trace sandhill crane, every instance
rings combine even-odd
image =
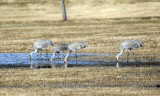
[[[36,41],[35,41],[33,45],[33,46],[35,50],[35,51],[30,53],[30,61],[31,59],[31,58],[33,54],[33,53],[37,53],[39,49],[40,50],[44,50],[46,53],[48,57],[48,54],[46,50],[44,49],[47,47],[51,45],[52,46],[55,44],[50,40],[45,39],[41,39]]]
[[[49,61],[51,62],[54,57],[56,54],[57,53],[63,53],[64,51],[68,51],[68,52],[64,59],[65,67],[66,69],[67,67],[67,59],[70,53],[73,51],[75,54],[76,56],[76,51],[82,49],[86,47],[88,47],[88,46],[85,42],[81,41],[76,41],[78,42],[74,42],[69,44],[57,44],[53,46],[53,52],[54,50],[53,55]]]
[[[120,48],[121,52],[116,56],[116,61],[118,61],[119,56],[122,55],[125,49],[127,50],[127,64],[128,62],[129,53],[128,50],[130,50],[134,48],[142,47],[142,45],[141,41],[137,40],[126,40],[124,41],[120,44]],[[133,54],[134,56],[134,53]],[[135,59],[136,61],[136,58]]]
[[[70,53],[73,51],[76,57],[77,57],[76,52],[77,51],[86,47],[88,47],[88,44],[82,41],[79,41],[75,42],[68,44],[67,50],[68,52],[64,60],[65,66],[66,69],[67,65],[67,59]]]
[[[52,59],[55,57],[56,53],[60,53],[63,54],[65,50],[66,52],[68,45],[69,44],[55,44],[52,49],[53,51],[53,55],[49,61],[52,62]]]

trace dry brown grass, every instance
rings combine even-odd
[[[86,68],[76,68],[60,69],[62,68],[54,69],[42,69],[38,70],[36,69],[34,70],[25,68],[7,69],[1,69],[0,72],[1,73],[0,86],[1,86],[0,91],[1,96],[7,96],[11,95],[14,96],[21,95],[26,96],[35,95],[33,96],[55,95],[70,96],[70,95],[74,96],[79,95],[87,96],[100,95],[110,95],[115,96],[120,95],[124,95],[128,96],[129,95],[133,96],[142,95],[140,96],[149,95],[153,95],[157,96],[160,95],[158,86],[159,86],[160,79],[159,75],[160,73],[159,68],[153,67],[152,68],[148,67],[134,68],[129,67],[118,69],[115,68],[101,67],[96,68],[92,67],[88,67]]]
[[[112,2],[103,0],[93,2],[89,0],[85,1],[81,0],[77,1],[72,0],[66,1],[67,11],[69,20],[66,22],[61,21],[62,16],[61,15],[61,9],[59,5],[61,3],[58,1],[44,0],[36,1],[38,0],[31,1],[33,0],[8,0],[6,1],[2,0],[0,3],[1,4],[0,9],[0,17],[1,15],[0,24],[0,44],[1,48],[0,52],[29,52],[33,51],[33,41],[40,39],[51,39],[55,43],[69,43],[75,41],[84,41],[88,43],[89,47],[84,50],[78,52],[97,53],[119,53],[119,47],[121,41],[128,39],[138,39],[142,42],[145,47],[135,50],[136,54],[145,55],[139,58],[144,60],[149,59],[159,59],[160,45],[160,37],[159,39],[160,29],[160,9],[158,0],[154,0],[152,3],[151,0],[142,0],[138,2],[134,0],[128,0],[121,2],[123,0],[113,0]],[[50,52],[51,52],[51,48],[48,48]],[[77,2],[79,2],[77,6]]]
[[[160,32],[159,33],[160,27],[160,21],[159,17],[138,17],[140,18],[124,19],[126,18],[112,19],[94,19],[70,20],[65,22],[59,21],[48,21],[44,20],[28,22],[19,21],[9,22],[1,22],[2,28],[1,26],[0,33],[0,44],[1,48],[0,52],[29,52],[33,51],[33,43],[35,40],[42,39],[50,39],[55,43],[69,43],[75,41],[84,41],[88,43],[89,47],[84,50],[78,51],[80,52],[93,53],[118,53],[119,51],[119,46],[122,41],[128,39],[136,39],[141,40],[144,46],[145,47],[134,50],[137,54],[145,55],[140,59],[159,59],[160,45],[160,40],[159,36]],[[51,52],[51,47],[47,49]]]
[[[159,16],[160,14],[160,10],[159,4],[160,4],[159,0],[149,0],[97,0],[84,0],[67,0],[66,3],[66,7],[69,19],[80,19],[103,18],[112,18],[131,17],[151,16]],[[1,19],[3,19],[3,21],[8,21],[12,20],[17,21],[26,21],[45,20],[62,20],[61,11],[60,1],[58,0],[11,0],[7,0],[11,2],[9,4],[6,0],[2,0],[0,1],[1,7],[0,6],[1,10],[0,16],[1,14]]]
[[[0,3],[1,4],[0,9],[1,13],[0,14],[1,17],[0,22],[0,44],[1,48],[0,52],[28,52],[33,51],[32,44],[35,40],[45,38],[50,39],[56,43],[69,43],[74,41],[78,41],[82,40],[87,42],[90,46],[85,50],[83,52],[93,53],[97,53],[118,52],[119,48],[120,42],[127,39],[137,39],[141,40],[145,47],[141,49],[136,53],[145,53],[147,54],[152,53],[154,54],[159,52],[160,46],[159,39],[160,21],[158,16],[160,16],[160,9],[158,0],[153,2],[150,0],[140,0],[140,2],[133,0],[125,0],[127,1],[119,0],[113,0],[112,2],[103,0],[93,2],[89,0],[85,1],[81,0],[77,1],[72,0],[66,1],[67,10],[69,21],[65,22],[60,21],[62,16],[61,15],[61,10],[59,5],[59,1],[44,0],[36,1],[38,0],[31,1],[33,0],[2,0]],[[128,18],[121,18],[123,17],[130,17]],[[76,2],[79,2],[77,6]],[[111,17],[113,19],[107,19]]]
[[[133,50],[139,57],[140,60],[145,60],[160,59],[160,16],[160,4],[159,0],[88,0],[67,0],[66,3],[67,11],[69,20],[65,22],[61,21],[62,20],[60,4],[59,0],[0,0],[0,7],[0,52],[10,53],[11,52],[29,52],[33,51],[33,41],[40,39],[51,39],[55,43],[69,43],[75,41],[84,41],[88,43],[89,47],[84,50],[77,51],[79,52],[88,53],[118,53],[120,42],[127,39],[137,39],[141,41],[145,47]],[[160,85],[159,67],[149,67],[133,68],[127,67],[118,69],[110,67],[91,68],[87,67],[87,68],[49,69],[34,70],[26,68],[0,69],[0,95],[5,96],[15,96],[19,95],[26,96],[40,96],[49,95],[76,96],[78,95],[85,96],[110,95],[115,96],[125,95],[126,96],[133,96],[160,95],[159,88],[155,87]],[[51,47],[47,49],[51,52]],[[94,57],[90,57],[90,59],[95,59]]]

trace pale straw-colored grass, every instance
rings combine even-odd
[[[0,93],[3,96],[19,96],[23,95],[24,96],[33,95],[37,96],[52,95],[65,95],[70,96],[85,95],[89,96],[98,95],[110,95],[114,96],[121,95],[130,95],[134,96],[141,95],[159,95],[159,88],[157,88],[158,85],[160,81],[158,68],[154,67],[151,68],[149,67],[133,68],[129,67],[117,69],[115,68],[100,67],[96,68],[92,67],[80,68],[76,67],[78,68],[74,68],[60,69],[62,68],[54,69],[42,69],[38,70],[28,69],[27,68],[3,69],[0,70],[1,74],[0,85],[1,86]]]
[[[128,39],[137,39],[143,42],[144,47],[133,50],[140,60],[160,59],[160,54],[159,56],[160,48],[160,11],[159,0],[88,0],[66,0],[67,15],[69,20],[64,22],[62,19],[60,4],[59,0],[0,0],[0,52],[11,53],[23,52],[27,53],[33,51],[33,41],[40,39],[51,39],[55,43],[70,43],[74,41],[84,41],[88,43],[89,47],[79,51],[81,53],[119,53],[119,46],[122,41]],[[140,96],[153,95],[158,96],[160,92],[158,87],[160,82],[159,73],[159,67],[148,67],[134,68],[127,67],[118,69],[110,67],[77,68],[62,69],[46,69],[34,70],[25,68],[1,69],[0,72],[0,95],[5,96],[42,96],[47,95],[78,96],[76,95],[85,96],[90,96],[107,95],[118,96],[122,95],[129,96]],[[47,49],[51,52],[51,46]],[[95,59],[94,57],[90,57],[90,59]]]
[[[149,56],[148,58],[159,59],[160,45],[160,39],[159,34],[160,34],[159,30],[160,26],[159,21],[160,23],[159,17],[138,17],[137,18],[127,19],[123,18],[115,19],[91,19],[73,20],[69,20],[65,22],[59,21],[48,21],[44,20],[28,22],[7,22],[6,21],[4,26],[2,21],[1,23],[3,27],[0,30],[0,40],[1,49],[0,52],[21,52],[21,53],[25,52],[29,52],[33,51],[33,42],[39,39],[51,39],[55,44],[58,43],[70,43],[76,41],[84,41],[88,43],[89,47],[88,47],[83,50],[78,51],[78,52],[89,53],[117,53],[121,50],[119,48],[120,44],[123,40],[130,39],[137,39],[143,42],[144,47],[138,49],[134,49],[134,53]],[[48,48],[49,52],[52,52],[50,48],[52,47]]]

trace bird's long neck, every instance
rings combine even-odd
[[[34,54],[32,53],[37,53],[38,50],[36,48],[35,51],[31,52],[30,55],[31,56]]]
[[[48,61],[52,62],[52,59],[55,57],[56,53],[53,53],[53,54],[50,60]]]
[[[123,54],[124,49],[121,49],[121,51],[116,57],[117,61],[119,57],[119,56]]]
[[[67,62],[67,59],[71,51],[68,51],[67,55],[65,57],[64,62]]]

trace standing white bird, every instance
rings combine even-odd
[[[32,56],[34,54],[32,53],[37,53],[39,49],[40,50],[44,50],[46,53],[48,57],[48,54],[46,50],[46,47],[51,46],[49,45],[53,46],[55,44],[50,40],[45,39],[42,39],[35,41],[33,45],[33,46],[35,50],[35,51],[30,53],[30,61]]]
[[[128,62],[129,53],[128,50],[130,50],[134,48],[142,47],[142,45],[141,41],[137,40],[126,40],[122,42],[120,46],[120,48],[121,52],[116,56],[116,61],[118,61],[119,56],[123,54],[124,50],[126,49],[128,54],[127,55],[127,64]],[[134,53],[133,54],[134,56]],[[136,58],[135,59],[136,61]]]
[[[55,44],[52,49],[53,51],[53,55],[49,61],[52,62],[52,60],[55,56],[57,52],[58,53],[63,54],[65,50],[66,52],[68,45],[69,44]]]
[[[76,52],[77,51],[84,48],[88,47],[88,44],[82,41],[79,41],[75,42],[68,44],[67,50],[68,52],[64,60],[65,66],[66,69],[67,65],[67,59],[70,53],[73,51],[76,57],[77,57]]]

